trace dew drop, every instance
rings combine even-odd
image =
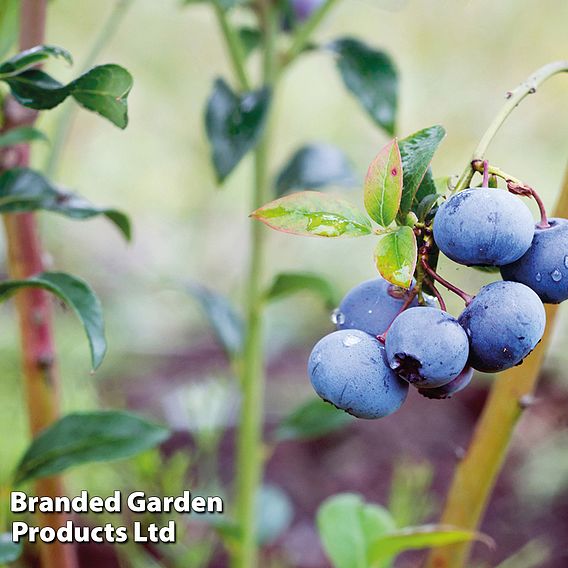
[[[361,338],[357,336],[350,334],[348,334],[343,340],[343,345],[346,347],[350,347],[355,345],[361,342]]]
[[[554,282],[560,282],[560,281],[562,278],[562,274],[559,269],[555,268],[550,274],[551,277]]]
[[[373,312],[373,310],[368,310],[368,314],[372,314]]]
[[[333,324],[338,325],[342,325],[345,321],[345,315],[337,308],[335,309],[334,309],[331,315],[331,320]]]
[[[539,271],[536,275],[536,280],[537,282],[541,282],[542,278],[542,276],[540,272]]]

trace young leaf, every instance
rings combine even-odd
[[[0,148],[39,140],[47,141],[48,139],[46,135],[38,129],[28,126],[24,126],[22,127],[14,128],[5,132],[0,135]]]
[[[406,214],[411,208],[415,196],[422,181],[426,174],[438,145],[445,136],[445,131],[443,127],[435,125],[417,132],[399,141],[399,143],[404,173],[404,181],[403,192],[400,207],[401,214]]]
[[[356,237],[371,234],[371,225],[369,219],[360,211],[348,202],[342,199],[318,192],[306,191],[280,198],[267,204],[253,212],[251,216],[261,221],[273,229],[293,234],[305,236],[330,237]]]
[[[365,207],[371,218],[383,227],[388,227],[394,220],[398,212],[402,194],[403,172],[400,153],[397,141],[395,138],[383,148],[375,158],[369,167],[365,180],[364,189],[364,199]]]
[[[276,182],[277,196],[281,196],[291,190],[298,190],[315,189],[331,185],[351,187],[356,185],[356,176],[348,159],[340,149],[328,144],[309,144],[296,151],[278,175]]]
[[[64,101],[68,96],[72,96],[80,105],[103,116],[122,129],[126,127],[128,122],[127,109],[127,98],[132,86],[132,77],[126,69],[114,64],[108,64],[95,67],[67,85],[63,85],[46,73],[38,69],[29,69],[7,77],[0,76],[10,87],[12,94],[17,101],[24,106],[39,110],[51,109]]]
[[[401,226],[395,230],[387,233],[379,237],[379,241],[375,250],[375,262],[378,270],[382,277],[394,285],[407,288],[411,285],[414,272],[417,260],[417,244],[415,235],[413,229],[407,226]]]
[[[431,168],[429,167],[426,172],[418,188],[414,197],[411,210],[417,213],[417,209],[419,205],[423,200],[427,196],[435,194],[438,192],[438,188],[435,180],[434,180]],[[438,193],[445,193],[445,191]]]
[[[90,347],[92,364],[94,370],[99,367],[105,356],[107,347],[104,332],[104,325],[100,301],[93,291],[85,281],[69,274],[58,272],[45,272],[23,280],[8,280],[0,282],[0,301],[3,301],[22,288],[39,288],[47,290],[58,297],[71,307],[81,321],[86,332]]]
[[[39,434],[31,443],[17,467],[14,478],[16,484],[56,474],[78,465],[96,462],[103,462],[131,457],[141,452],[156,446],[168,438],[170,433],[168,429],[130,413],[118,411],[96,411],[70,414],[57,421]]]
[[[123,213],[115,209],[99,207],[93,205],[85,199],[74,193],[63,191],[53,185],[42,175],[28,168],[13,168],[0,175],[0,214],[17,213],[44,210],[55,212],[73,219],[88,219],[99,215],[103,215],[116,225],[128,241],[131,237],[131,227],[129,218]]]
[[[313,398],[296,408],[286,417],[281,422],[275,432],[276,441],[301,440],[310,440],[319,438],[343,428],[354,420],[352,416],[340,410],[318,398]]]
[[[262,33],[259,29],[251,27],[240,27],[238,30],[239,37],[244,51],[245,57],[247,57],[255,50],[260,46],[262,39]]]
[[[394,136],[397,105],[398,79],[396,69],[391,59],[386,53],[373,49],[357,39],[351,38],[345,38],[332,42],[329,48],[338,55],[337,65],[344,83],[348,90],[353,94],[375,122],[389,134]]]
[[[409,527],[384,534],[375,539],[370,549],[369,555],[371,562],[377,562],[384,559],[393,557],[402,552],[410,550],[437,547],[475,540],[482,542],[492,548],[495,542],[489,537],[482,534],[445,525],[425,525],[416,527]]]
[[[21,542],[19,543],[15,543],[12,541],[12,537],[11,533],[0,533],[0,565],[2,565],[16,561],[21,555],[23,550],[23,546]]]
[[[317,517],[317,524],[324,549],[335,568],[369,568],[369,549],[371,542],[379,536],[395,529],[394,521],[387,510],[377,505],[366,504],[359,495],[346,493],[333,496],[325,501],[318,510]]]
[[[221,78],[215,81],[213,92],[208,101],[205,118],[206,129],[211,147],[212,158],[218,181],[222,183],[247,153],[255,147],[263,133],[270,103],[270,91],[266,88],[240,95],[235,94]]]
[[[431,194],[425,195],[416,208],[416,214],[420,222],[424,222],[426,218],[438,200],[441,196],[438,194],[435,193]]]
[[[319,275],[312,273],[281,273],[276,276],[271,286],[266,294],[266,299],[270,301],[282,298],[305,290],[317,294],[324,302],[327,307],[331,309],[337,306],[339,300],[337,291],[330,281]]]
[[[244,325],[240,316],[234,309],[230,302],[222,295],[196,283],[190,283],[187,287],[188,292],[199,302],[210,323],[219,341],[229,356],[233,356],[242,352],[244,337]]]
[[[73,62],[71,54],[66,50],[57,46],[45,45],[41,45],[22,51],[0,65],[0,79],[21,73],[41,63],[45,60],[51,57],[64,59],[70,66]]]

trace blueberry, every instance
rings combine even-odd
[[[323,337],[315,346],[309,358],[308,371],[313,387],[319,396],[339,408],[357,417],[370,419],[384,417],[398,410],[407,396],[408,385],[397,377],[395,373],[389,368],[382,345],[372,336],[359,330],[340,330]]]
[[[456,378],[464,368],[467,362],[469,349],[467,336],[457,320],[448,313],[436,308],[428,307],[415,307],[404,311],[395,319],[386,336],[386,353],[390,366],[401,377],[417,387],[432,388],[441,386]]]
[[[396,287],[379,277],[362,283],[352,288],[342,300],[335,317],[338,329],[358,329],[375,336],[382,335],[399,313],[408,297],[409,292],[400,288]],[[416,307],[419,301],[415,298],[411,305]]]
[[[472,379],[475,370],[472,367],[466,366],[458,376],[447,384],[434,388],[419,388],[418,391],[421,395],[431,399],[443,399],[450,398],[457,393],[461,391],[469,385]]]
[[[498,372],[519,364],[534,348],[541,339],[545,329],[546,317],[543,304],[535,292],[523,284],[515,282],[496,282],[483,287],[478,294],[460,316],[459,321],[466,331],[470,341],[470,365],[477,370],[485,372]]]
[[[324,0],[291,0],[292,11],[294,18],[297,23],[301,23],[308,19],[319,7],[323,4]]]
[[[440,206],[434,221],[434,239],[441,251],[453,261],[466,265],[492,265],[499,266],[513,262],[521,257],[529,249],[534,233],[534,222],[530,210],[520,199],[503,190],[484,188],[471,188],[454,195]]]
[[[526,253],[518,260],[501,268],[501,273],[504,280],[519,282],[528,286],[537,293],[541,300],[546,303],[560,303],[568,298],[568,220],[560,218],[549,219],[550,227],[544,229],[537,227],[530,247]]]

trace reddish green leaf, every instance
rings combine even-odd
[[[403,173],[401,156],[397,140],[393,139],[378,154],[369,167],[364,184],[364,201],[367,212],[381,226],[386,227],[392,223],[397,215],[401,199],[403,183]]]
[[[417,244],[415,235],[412,228],[407,226],[401,226],[396,230],[385,234],[381,236],[375,250],[375,262],[378,270],[382,277],[393,284],[401,287],[408,288],[411,284],[417,260]]]
[[[303,236],[332,237],[356,237],[371,234],[371,225],[369,219],[359,210],[347,201],[319,192],[308,191],[300,192],[273,201],[253,212],[251,216],[261,221],[275,230]]]

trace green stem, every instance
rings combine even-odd
[[[285,66],[290,63],[306,48],[313,33],[327,15],[340,0],[326,0],[311,16],[306,22],[299,27],[294,37],[291,45],[285,57],[284,62]]]
[[[469,187],[474,174],[474,169],[471,164],[472,161],[483,160],[486,152],[490,144],[511,113],[528,95],[536,93],[539,86],[554,75],[568,71],[568,61],[558,61],[545,65],[539,69],[525,81],[513,90],[508,92],[506,96],[506,101],[482,137],[472,156],[471,162],[466,167],[459,179],[454,191],[460,191]]]
[[[217,18],[223,34],[231,62],[240,87],[244,91],[250,91],[250,84],[245,66],[245,56],[241,40],[237,32],[228,20],[226,12],[222,7],[219,0],[214,0],[213,4]]]
[[[48,155],[43,169],[46,176],[50,178],[55,177],[71,127],[78,106],[69,102],[63,106],[52,137],[51,150]],[[82,72],[86,71],[94,65],[103,50],[115,35],[127,12],[132,4],[133,0],[117,0],[115,5],[94,42],[81,67]]]

